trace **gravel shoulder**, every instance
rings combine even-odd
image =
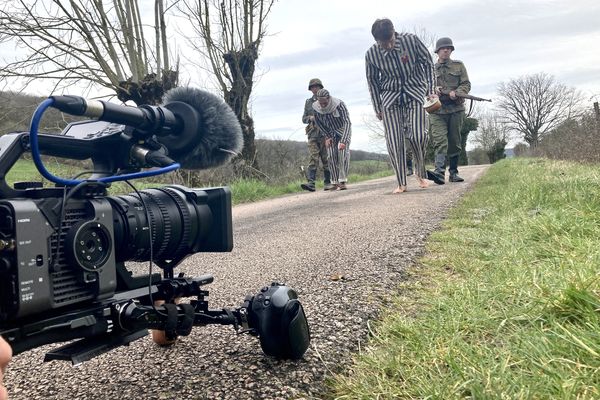
[[[196,254],[185,260],[176,271],[195,276],[213,274],[216,280],[206,288],[210,289],[209,304],[211,309],[238,306],[247,295],[274,281],[283,282],[297,290],[309,320],[312,343],[304,358],[298,361],[280,361],[264,356],[256,338],[244,335],[238,336],[231,327],[198,327],[171,348],[159,348],[147,337],[75,367],[65,362],[43,363],[44,353],[55,346],[47,346],[16,356],[7,373],[6,380],[11,400],[40,399],[319,399],[325,388],[323,380],[349,363],[352,354],[365,344],[368,320],[375,318],[390,292],[403,278],[403,271],[422,254],[428,235],[439,227],[447,212],[486,170],[487,166],[461,167],[465,182],[419,189],[414,179],[409,179],[409,191],[400,195],[391,195],[395,179],[386,178],[350,185],[348,191],[304,193],[233,207],[235,250],[222,254]]]

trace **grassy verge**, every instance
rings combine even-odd
[[[411,278],[401,286],[393,305],[376,325],[370,340],[370,346],[359,355],[347,373],[334,377],[331,396],[338,399],[413,398],[444,399],[461,398],[490,399],[600,399],[600,173],[598,168],[548,160],[517,159],[498,162],[452,213],[442,230],[431,236],[427,256],[410,272]]]

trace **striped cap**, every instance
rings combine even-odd
[[[330,95],[328,90],[323,88],[318,91],[316,95],[318,97],[326,98],[330,97]]]

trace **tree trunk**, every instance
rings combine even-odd
[[[536,149],[538,144],[539,144],[539,140],[537,134],[535,135],[526,135],[524,138],[524,139],[529,146],[531,150],[532,150]]]
[[[234,161],[234,166],[238,174],[243,177],[256,177],[259,170],[256,154],[255,137],[253,120],[248,112],[248,102],[252,91],[253,81],[253,76],[255,69],[255,64],[258,57],[257,44],[253,43],[250,47],[238,51],[234,51],[227,53],[223,56],[231,74],[232,86],[225,96],[225,101],[232,109],[239,121],[242,129],[244,145],[242,152]]]

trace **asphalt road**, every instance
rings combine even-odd
[[[350,185],[347,191],[303,193],[251,204],[237,206],[233,208],[235,249],[229,254],[197,254],[186,259],[176,270],[192,276],[211,273],[216,279],[209,287],[210,309],[239,306],[247,295],[274,281],[283,282],[297,290],[309,320],[312,338],[311,346],[302,360],[280,361],[264,355],[256,338],[236,334],[232,328],[219,326],[198,328],[171,348],[159,348],[147,337],[75,367],[63,361],[43,362],[44,352],[56,346],[47,346],[16,356],[7,373],[6,380],[11,400],[36,399],[322,399],[325,378],[342,369],[367,338],[367,321],[374,318],[397,283],[403,279],[403,270],[421,255],[428,235],[437,228],[447,212],[485,171],[487,166],[461,167],[461,174],[467,181],[420,189],[410,177],[408,191],[400,195],[390,194],[395,185],[392,177]]]

